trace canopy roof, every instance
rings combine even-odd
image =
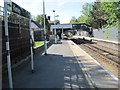
[[[67,24],[61,24],[55,25],[51,25],[51,30],[54,29],[63,29],[61,28],[66,29],[70,29],[74,26],[72,25],[84,25],[90,27],[91,27],[91,26],[85,23],[69,23]]]

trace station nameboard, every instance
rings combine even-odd
[[[30,13],[26,10],[23,8],[22,8],[18,5],[13,2],[12,3],[12,12],[19,14],[22,16],[29,18],[30,18]]]
[[[72,24],[60,24],[58,25],[51,25],[51,28],[54,29],[60,29],[64,28],[65,29],[72,28]]]
[[[11,1],[9,1],[8,3],[7,1],[8,10],[18,14],[27,18],[30,18],[30,12],[29,12],[15,3]]]

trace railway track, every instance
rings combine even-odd
[[[120,59],[119,61],[120,55],[117,53],[120,53],[116,50],[111,49],[98,45],[96,45],[98,44],[91,41],[82,39],[70,39],[78,45],[89,54],[93,57],[99,62],[101,63],[101,61],[103,65],[104,63],[103,67],[105,64],[105,67],[115,74],[116,74],[117,77],[120,78],[120,75],[118,73],[119,70],[118,70],[120,67]]]
[[[106,57],[112,61],[113,63],[113,61],[119,64],[120,64],[119,58],[118,55],[111,53],[107,51],[94,46],[89,44],[88,46],[88,44],[84,44],[84,46],[85,46],[90,49],[91,49],[96,52]]]
[[[111,72],[117,77],[120,79],[120,75],[119,71],[120,67],[120,63],[119,58],[120,58],[119,54],[120,52],[119,52],[116,50],[111,49],[97,44],[97,43],[91,41],[78,38],[79,39],[70,39],[79,46],[81,47],[79,48],[81,48],[85,51],[95,59],[103,66]]]

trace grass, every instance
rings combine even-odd
[[[44,41],[36,41],[35,43],[35,47],[42,46],[40,45],[44,44]]]
[[[36,41],[35,43],[35,47],[36,47],[40,46],[44,44],[44,41]],[[48,42],[48,41],[47,40],[47,42]]]

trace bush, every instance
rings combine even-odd
[[[105,34],[105,36],[108,40],[109,37],[109,33],[108,35],[109,29],[106,29]]]
[[[68,32],[67,35],[69,37],[71,37],[73,34],[70,32]]]

